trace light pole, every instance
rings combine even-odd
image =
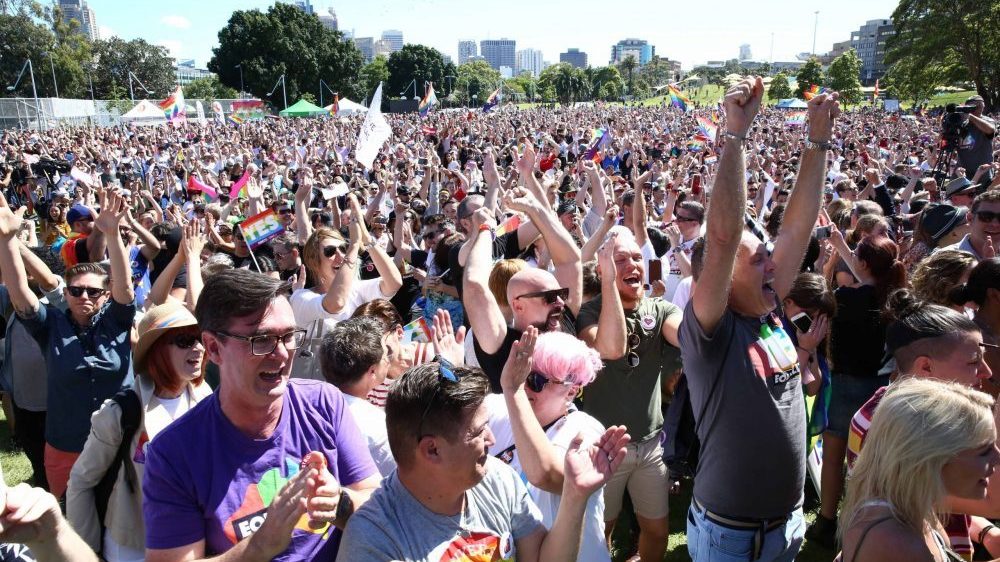
[[[816,39],[818,27],[818,18],[819,10],[815,11],[814,32],[813,45],[812,50],[812,54],[815,55],[816,53]]]
[[[323,88],[325,87],[329,92],[335,96],[339,94],[331,89],[326,82],[321,78],[320,81],[320,107],[324,107],[323,102]]]
[[[128,73],[131,103],[134,105],[134,93],[133,80],[139,84],[148,95],[152,95],[156,92],[149,90],[133,72],[129,70]]]
[[[418,99],[417,94],[417,88],[416,79],[414,78],[404,89],[399,95],[406,99],[406,92],[412,84],[414,91],[414,100]]]
[[[50,59],[50,66],[52,74],[54,86],[55,94],[55,98],[59,98],[58,84],[54,67],[54,60],[53,53],[50,51],[41,53]]]
[[[243,75],[242,64],[238,64],[234,67],[240,70],[240,99],[244,99],[244,88]]]
[[[285,74],[283,73],[279,78],[272,89],[267,95],[269,98],[277,89],[279,82],[282,87],[283,95],[284,109],[288,108],[285,81]]]
[[[40,108],[35,81],[33,73],[33,65],[31,59],[29,58],[22,67],[16,80],[14,85],[7,87],[7,90],[13,92],[19,84],[24,74],[25,69],[28,69],[31,81],[36,110],[36,118],[38,121],[39,130],[43,128]]]

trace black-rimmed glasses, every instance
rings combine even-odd
[[[639,334],[635,332],[629,332],[627,336],[627,352],[625,358],[627,363],[630,368],[636,368],[640,363],[640,358],[636,350],[637,350],[641,340]]]
[[[550,378],[536,371],[531,371],[526,379],[526,386],[534,392],[539,393],[543,391],[545,385],[550,384],[562,386],[572,386],[576,383],[566,380],[561,381]]]
[[[423,427],[427,416],[440,391],[441,384],[450,383],[458,383],[460,378],[455,369],[455,366],[446,359],[440,356],[435,359],[438,363],[438,384],[435,389],[434,393],[428,402],[423,412],[418,425],[417,441],[419,442],[425,435],[423,431]]]
[[[280,339],[286,350],[294,350],[300,348],[306,337],[307,331],[303,329],[297,329],[281,334],[264,334],[249,336],[245,336],[219,331],[213,330],[213,333],[226,337],[250,343],[251,354],[255,356],[265,356],[271,354],[276,348]]]

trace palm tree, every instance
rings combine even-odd
[[[629,89],[629,95],[632,95],[634,87],[633,74],[634,70],[638,67],[638,63],[634,55],[627,55],[620,64],[628,75]]]

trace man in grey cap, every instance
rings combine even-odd
[[[985,103],[981,96],[975,95],[966,100],[966,104],[974,108],[969,117],[968,133],[961,141],[957,152],[959,165],[965,169],[967,178],[971,179],[981,165],[992,161],[992,141],[996,134],[996,125],[995,121],[984,115]]]

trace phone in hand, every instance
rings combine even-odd
[[[814,230],[814,234],[817,240],[821,240],[829,238],[831,234],[832,230],[832,225],[825,225],[827,226],[818,227]]]
[[[648,279],[650,283],[657,281],[662,280],[662,263],[660,259],[650,259],[647,263],[648,275]]]
[[[812,324],[812,320],[806,312],[801,312],[791,318],[792,323],[800,332],[804,333],[808,332]]]

